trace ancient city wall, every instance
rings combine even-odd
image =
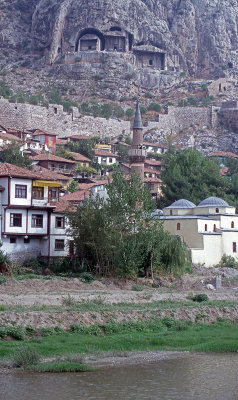
[[[147,130],[154,129],[154,128],[164,132],[168,134],[174,133],[178,133],[184,129],[189,127],[195,124],[196,125],[201,127],[204,126],[211,126],[211,109],[208,107],[168,107],[168,114],[159,114],[159,121],[157,122],[150,121],[148,124]]]
[[[92,135],[97,135],[102,137],[111,136],[118,136],[118,135],[130,132],[130,122],[116,119],[95,118],[90,116],[81,116],[78,111],[78,109],[73,107],[73,111],[70,113],[64,112],[62,105],[50,105],[48,109],[44,107],[25,104],[21,104],[9,103],[7,100],[0,98],[0,125],[6,128],[28,129],[32,129],[36,128],[48,131],[54,133],[58,133],[60,137],[68,136],[77,134]]]
[[[0,125],[6,128],[31,129],[40,129],[59,134],[59,137],[63,137],[78,134],[82,134],[90,136],[95,135],[103,137],[114,137],[123,134],[128,134],[130,131],[130,122],[117,119],[109,119],[80,115],[78,109],[74,107],[70,113],[64,112],[62,105],[50,105],[48,108],[26,104],[20,104],[10,103],[5,99],[0,98]],[[145,126],[145,130],[157,130],[162,131],[166,134],[176,133],[177,134],[183,130],[195,124],[200,127],[205,126],[215,126],[217,114],[215,107],[168,107],[168,114],[159,114],[159,121],[151,121]]]

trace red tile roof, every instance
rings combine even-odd
[[[63,196],[62,196],[60,200],[68,202],[79,203],[86,197],[90,195],[89,189],[84,191],[80,190]]]
[[[24,168],[11,164],[7,163],[3,163],[1,164],[0,165],[0,176],[7,176],[23,178],[36,179],[38,179],[38,177],[37,173],[34,172],[27,169],[28,168]]]
[[[157,169],[153,169],[146,167],[144,167],[144,172],[149,173],[159,174],[162,172],[155,170]]]
[[[162,162],[157,160],[146,159],[145,164],[146,166],[146,164],[149,165],[154,166],[158,166],[162,165]]]
[[[145,177],[144,180],[145,183],[162,183],[162,180],[159,178],[149,178]]]
[[[70,180],[73,179],[69,177],[69,176],[52,171],[46,168],[44,168],[38,165],[34,165],[33,167],[33,171],[37,173],[37,175],[42,177],[42,179],[59,180]]]
[[[61,139],[57,138],[56,141],[56,145],[63,145],[67,144],[67,140],[65,139]]]
[[[30,158],[34,161],[48,161],[63,162],[68,163],[75,164],[75,161],[66,159],[61,157],[56,156],[50,153],[41,153],[41,154],[34,156],[33,156]]]
[[[21,141],[22,140],[18,137],[12,134],[8,133],[7,133],[0,131],[0,138],[7,141],[7,140],[10,141],[10,140],[15,141],[13,140],[17,141]]]
[[[92,188],[93,187],[99,186],[102,185],[106,185],[108,184],[108,180],[100,180],[90,183],[80,183],[79,186],[79,190],[88,190]]]
[[[95,156],[109,157],[113,157],[117,158],[118,156],[113,153],[107,152],[100,149],[96,149],[94,150]]]
[[[149,146],[161,148],[166,149],[169,147],[164,144],[155,143],[149,142],[143,142],[144,145]]]
[[[221,151],[217,152],[209,154],[209,157],[225,157],[238,158],[238,155],[234,153],[230,152],[226,152]]]
[[[70,153],[73,157],[75,161],[84,162],[91,162],[91,160],[83,155],[79,153],[71,152]]]

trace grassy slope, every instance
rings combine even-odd
[[[181,321],[166,325],[160,321],[155,321],[152,323],[134,323],[130,328],[130,325],[116,324],[113,327],[103,334],[103,329],[99,332],[96,326],[94,331],[88,331],[91,333],[64,332],[58,335],[54,334],[50,336],[37,338],[33,338],[24,342],[24,343],[38,351],[43,357],[52,357],[72,354],[93,353],[109,351],[119,351],[174,350],[209,351],[238,351],[238,326],[226,321],[210,325],[190,324]],[[0,358],[8,358],[12,356],[17,347],[22,346],[22,342],[0,340]]]

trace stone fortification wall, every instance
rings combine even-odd
[[[6,128],[29,129],[42,129],[54,133],[58,133],[59,137],[63,137],[78,134],[82,134],[90,136],[93,135],[104,137],[109,136],[113,137],[130,132],[130,122],[116,119],[95,118],[90,116],[84,116],[80,115],[77,108],[73,107],[72,112],[68,113],[63,111],[63,107],[60,105],[50,105],[48,109],[43,107],[26,104],[21,104],[9,103],[7,100],[0,98],[0,125]]]
[[[102,137],[115,137],[124,134],[130,133],[130,122],[117,119],[108,119],[81,115],[77,108],[73,107],[70,113],[64,112],[62,105],[51,105],[47,108],[26,104],[20,104],[10,103],[5,99],[0,98],[0,125],[6,128],[29,129],[40,129],[55,133],[62,137],[78,134],[82,134],[90,136],[94,135]],[[168,114],[158,114],[158,121],[150,121],[145,124],[145,131],[155,130],[162,132],[166,135],[173,134],[180,134],[183,130],[195,125],[200,128],[204,126],[209,127],[216,125],[217,111],[216,107],[168,107]]]
[[[193,125],[210,127],[212,122],[211,117],[211,111],[210,107],[168,107],[168,114],[160,114],[158,122],[150,121],[145,129],[149,130],[154,129],[162,131],[166,134],[177,134],[184,129],[188,128]]]

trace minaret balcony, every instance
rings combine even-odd
[[[130,149],[128,155],[129,153],[129,157],[141,157],[146,158],[147,154],[147,153],[146,149],[138,149],[140,148],[135,149],[131,148],[133,149]]]

